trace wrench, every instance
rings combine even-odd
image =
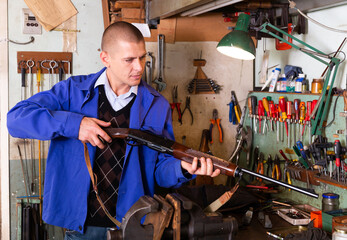
[[[148,76],[146,73],[146,81],[150,86],[153,80],[153,56],[151,52],[149,52],[147,53],[150,58],[150,61],[146,61],[146,68],[148,68]]]
[[[35,62],[32,60],[28,60],[26,63],[26,64],[28,68],[30,80],[29,83],[29,95],[32,96],[33,94],[33,80],[32,67],[34,66]]]
[[[164,57],[164,45],[165,35],[161,34],[159,34],[158,37],[158,75],[156,79],[154,81],[157,85],[157,91],[161,92],[162,91],[166,88],[166,83],[164,82],[162,74],[163,74],[164,68],[164,63],[163,65]]]

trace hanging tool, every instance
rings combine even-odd
[[[274,109],[275,107],[274,113],[276,125],[276,136],[277,144],[280,140],[280,124],[279,109],[278,111],[279,107],[278,104],[274,104]]]
[[[277,154],[275,156],[273,169],[272,172],[271,176],[272,178],[277,180],[281,180],[281,175],[280,160]]]
[[[294,99],[294,108],[295,116],[294,133],[294,142],[298,140],[296,137],[297,136],[299,137],[299,133],[298,135],[296,135],[297,131],[299,128],[298,129],[296,128],[299,123],[300,117],[300,110],[299,106],[300,104],[300,100],[298,99]]]
[[[344,111],[346,124],[345,127],[345,141],[347,146],[347,90],[345,90],[343,91],[344,103]],[[347,80],[346,83],[347,85]]]
[[[153,57],[152,52],[147,52],[148,56],[150,57],[150,61],[146,61],[146,68],[148,68],[148,76],[146,76],[146,81],[148,85],[151,85],[153,80]]]
[[[185,114],[186,108],[189,112],[191,117],[191,125],[193,125],[193,116],[192,112],[190,108],[190,97],[188,96],[187,95],[186,100],[185,107],[183,111],[182,112],[181,116],[183,119],[184,112]]]
[[[28,67],[29,79],[29,95],[32,96],[33,96],[33,77],[32,68],[35,64],[36,63],[32,60],[28,60],[26,63],[27,67]]]
[[[308,121],[308,125],[310,125],[310,117],[311,113],[312,103],[311,101],[307,101],[307,108],[306,108],[307,110],[303,126],[303,129],[301,133],[301,136],[304,136],[305,128],[305,127]],[[309,140],[309,144],[311,144],[311,137]]]
[[[70,63],[71,65],[70,61],[64,60],[61,61],[62,65],[65,63],[67,63],[68,67],[67,69],[66,78],[70,77],[71,75],[71,68]]]
[[[241,112],[240,107],[237,100],[236,95],[234,91],[231,91],[231,100],[229,104],[226,105],[229,105],[229,122],[231,122],[235,125],[239,123],[240,123]]]
[[[282,139],[281,139],[283,143],[284,129],[283,126],[284,123],[285,125],[287,136],[288,138],[288,128],[286,118],[287,120],[286,107],[286,101],[284,97],[282,96],[280,96],[279,99],[279,110],[281,111],[282,119],[283,123],[282,124],[282,130],[281,132],[283,133],[282,135]]]
[[[270,173],[272,173],[273,167],[273,160],[271,155],[269,154],[266,162],[267,166],[266,175],[270,177]]]
[[[54,69],[57,68],[58,68],[58,63],[54,60],[50,60],[49,63],[50,71],[49,76],[50,74],[50,88],[52,88],[53,87],[55,83],[53,77],[54,79],[53,73],[54,75]]]
[[[303,138],[302,131],[304,123],[305,117],[305,102],[300,102],[300,127],[299,131],[300,135],[300,141],[304,141],[302,140]]]
[[[339,140],[335,140],[334,146],[335,158],[336,158],[335,162],[336,168],[336,176],[338,183],[340,180],[340,175],[341,159],[341,145]]]
[[[270,117],[269,102],[267,98],[265,96],[262,100],[263,105],[264,109],[264,116],[265,120],[263,130],[263,134],[265,134],[265,128],[268,132],[268,125],[267,120],[271,121],[270,120]]]
[[[64,71],[63,62],[61,61],[60,60],[58,64],[59,68],[58,71],[59,75],[59,79],[58,77],[59,82],[63,80]]]
[[[248,104],[249,112],[251,119],[251,126],[255,133],[257,133],[257,126],[256,121],[257,117],[256,113],[257,114],[256,110],[257,106],[257,100],[256,96],[250,96],[248,99]]]
[[[287,116],[288,132],[287,143],[289,149],[291,145],[291,127],[292,119],[291,121],[292,113],[292,103],[291,101],[287,101],[287,113],[286,111]]]
[[[170,103],[171,108],[172,112],[172,116],[173,118],[173,114],[175,107],[177,110],[178,116],[178,120],[182,126],[182,116],[180,108],[180,104],[177,99],[178,97],[178,91],[177,93],[178,86],[173,86],[172,91],[172,95],[173,103]]]
[[[165,84],[163,76],[164,68],[164,45],[165,35],[159,33],[158,38],[158,75],[156,79],[154,81],[157,85],[157,89],[159,92],[163,91],[166,87],[166,82]]]
[[[222,144],[223,140],[223,132],[222,127],[220,123],[221,119],[218,118],[218,113],[217,109],[213,109],[213,117],[214,118],[210,119],[211,124],[210,125],[209,132],[210,130],[210,141],[211,145],[213,142],[212,133],[214,132],[212,132],[214,124],[217,124],[218,129],[219,133],[219,140]]]
[[[257,168],[256,173],[263,175],[264,175],[264,154],[261,152],[260,151],[257,161]],[[257,181],[261,183],[263,179],[259,178],[257,178]]]
[[[262,100],[259,100],[258,103],[258,111],[259,127],[259,133],[262,134],[261,128],[261,124],[262,120],[264,117],[264,109],[263,105]]]

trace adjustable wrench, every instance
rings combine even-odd
[[[158,37],[158,74],[157,78],[153,82],[157,84],[157,89],[159,92],[163,91],[166,87],[166,83],[165,83],[163,78],[164,64],[163,65],[164,59],[164,45],[165,35],[161,34],[159,34]]]
[[[150,58],[150,61],[146,61],[146,71],[148,67],[148,75],[146,72],[146,80],[147,84],[151,85],[153,80],[153,56],[151,52],[149,52],[147,53]]]

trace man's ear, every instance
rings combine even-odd
[[[103,63],[105,67],[109,67],[110,58],[108,53],[104,51],[101,51],[100,56],[101,62]]]

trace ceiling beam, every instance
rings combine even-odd
[[[165,18],[169,17],[196,7],[200,6],[209,2],[216,1],[214,0],[154,0],[150,1],[150,12],[149,17],[150,19]]]

